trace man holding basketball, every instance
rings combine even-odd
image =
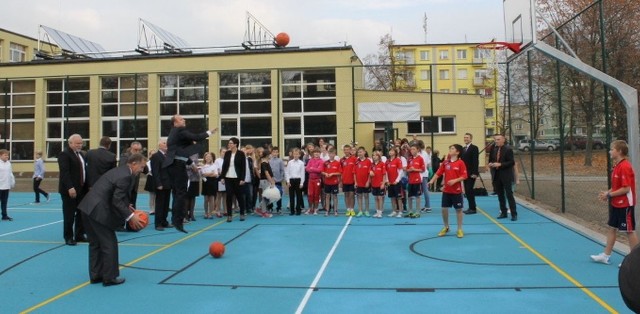
[[[130,202],[132,189],[136,176],[142,172],[146,165],[146,158],[140,154],[132,154],[129,158],[126,166],[114,168],[101,176],[78,206],[82,214],[84,226],[89,237],[89,266],[90,282],[93,284],[102,282],[103,286],[118,285],[124,283],[125,278],[119,278],[118,243],[115,231],[120,227],[124,227],[127,222],[136,230],[142,229],[144,226],[142,221],[132,213],[134,209]]]

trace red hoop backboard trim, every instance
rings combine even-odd
[[[493,41],[492,42],[482,43],[477,45],[476,48],[481,49],[490,49],[501,50],[508,49],[517,54],[521,51],[521,47],[520,43],[501,42]]]

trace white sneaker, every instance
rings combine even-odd
[[[609,261],[609,257],[611,256],[607,256],[605,253],[601,253],[597,255],[592,255],[590,256],[593,261],[596,262],[606,264],[610,264]]]
[[[397,212],[393,211],[387,216],[390,217],[396,217],[396,213]]]

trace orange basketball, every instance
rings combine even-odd
[[[287,46],[290,41],[290,38],[288,34],[283,32],[280,33],[275,36],[275,42],[278,47],[283,47]]]
[[[134,230],[140,230],[145,228],[148,225],[149,221],[149,217],[147,213],[141,210],[135,210],[134,213],[134,215],[138,217],[138,219],[142,221],[143,225],[142,228],[138,229],[136,229],[134,225],[132,223],[130,219],[129,223],[129,227]]]
[[[225,247],[223,243],[219,242],[212,242],[209,248],[209,254],[215,258],[219,258],[222,257],[225,251]]]

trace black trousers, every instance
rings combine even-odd
[[[254,206],[255,202],[253,201],[254,199],[254,186],[251,181],[250,183],[245,182],[245,184],[244,184],[239,187],[241,191],[241,194],[244,199],[244,212],[246,213],[250,213],[254,210]]]
[[[9,193],[10,190],[6,189],[8,190],[0,190],[0,206],[2,218],[8,217],[7,208],[8,199]]]
[[[468,203],[468,209],[471,210],[476,210],[476,202],[475,198],[474,189],[476,178],[469,178],[465,180],[464,181],[464,187],[466,196]]]
[[[63,210],[63,235],[65,240],[78,239],[83,239],[85,232],[80,212],[78,208],[78,204],[82,201],[84,194],[78,193],[75,199],[71,198],[68,193],[60,193],[61,195]]]
[[[224,178],[227,196],[226,200],[227,212],[228,217],[231,217],[233,214],[233,203],[234,199],[237,199],[240,210],[240,215],[245,215],[245,209],[246,205],[245,202],[245,198],[242,193],[242,189],[240,185],[240,179],[236,178]],[[249,189],[253,187],[249,184]]]
[[[164,227],[168,226],[168,220],[167,220],[169,208],[169,204],[171,197],[171,189],[156,189],[155,192],[155,209],[154,207],[155,215],[154,222],[156,227],[160,227],[160,226]]]
[[[35,202],[40,202],[40,194],[44,195],[46,198],[48,195],[48,193],[41,189],[40,186],[42,179],[37,178],[33,178],[33,190],[35,194]]]
[[[116,232],[92,219],[87,215],[83,213],[82,216],[88,236],[89,244],[89,275],[91,280],[102,279],[105,281],[113,280],[119,276],[118,247]]]
[[[187,212],[186,203],[188,183],[189,180],[186,168],[186,162],[176,159],[169,168],[169,172],[173,180],[172,192],[173,196],[172,213],[172,221],[175,226],[182,226]]]
[[[507,200],[509,205],[508,209],[510,209],[512,217],[517,215],[516,203],[515,199],[513,195],[512,185],[513,181],[509,179],[510,180],[502,180],[499,178],[494,178],[493,185],[499,201],[501,213],[506,215],[507,211]]]
[[[290,208],[291,214],[296,213],[301,214],[301,209],[303,205],[303,197],[302,190],[300,187],[301,178],[291,178],[289,188]]]

